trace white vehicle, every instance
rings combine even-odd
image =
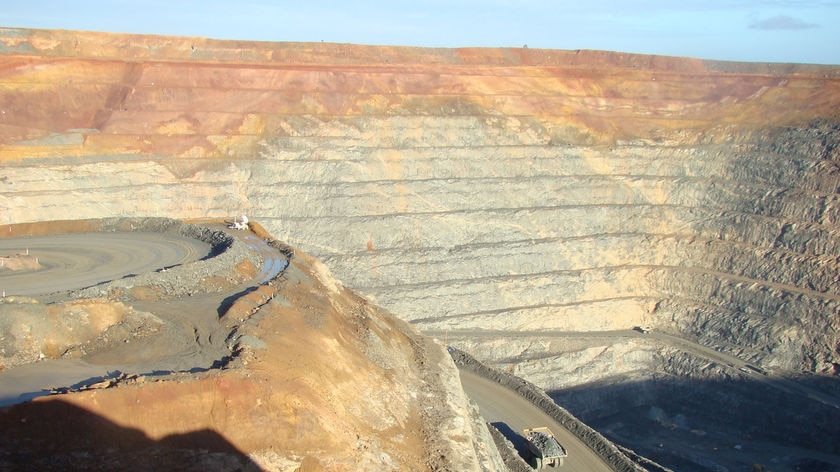
[[[248,223],[248,219],[246,215],[242,215],[240,220],[234,219],[233,223],[227,226],[232,229],[242,230],[246,230],[249,228]]]

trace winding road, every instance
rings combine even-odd
[[[8,296],[14,295],[31,296],[83,288],[135,274],[139,274],[196,261],[210,254],[210,245],[196,239],[164,233],[127,232],[120,233],[97,232],[93,233],[75,233],[0,239],[0,256],[26,255],[37,259],[40,269],[21,271],[0,271],[0,289]]]
[[[505,435],[521,452],[525,442],[521,435],[524,429],[540,426],[548,426],[568,452],[561,470],[587,472],[608,471],[612,470],[598,455],[578,438],[533,404],[512,390],[496,382],[461,369],[460,373],[462,385],[468,396],[479,405],[480,412],[485,421],[491,423]]]

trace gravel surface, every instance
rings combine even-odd
[[[289,255],[260,241],[244,241],[245,233],[228,232],[220,221],[200,225],[162,218],[114,218],[79,222],[54,222],[20,230],[33,235],[0,239],[0,250],[17,251],[22,243],[33,254],[44,254],[41,270],[6,272],[0,279],[33,296],[6,296],[0,300],[0,404],[11,404],[45,394],[44,387],[78,387],[90,379],[104,379],[116,372],[156,373],[201,371],[224,365],[231,356],[231,347],[225,342],[240,320],[219,322],[226,308],[254,284],[264,283],[269,276],[275,276],[286,266]],[[267,259],[272,267],[260,271]]]
[[[234,267],[243,260],[250,260],[255,267],[261,267],[263,262],[258,253],[251,250],[247,244],[220,229],[215,230],[206,226],[188,224],[166,219],[149,218],[151,219],[132,219],[135,223],[131,226],[135,232],[156,232],[166,234],[175,234],[200,241],[210,246],[210,253],[205,257],[196,261],[156,271],[137,274],[133,276],[114,280],[85,289],[73,292],[72,296],[76,298],[88,298],[108,295],[112,290],[121,288],[125,289],[137,286],[155,287],[166,296],[176,297],[206,293],[208,289],[205,279],[212,276],[226,278],[234,282],[237,278]],[[121,219],[113,223],[106,221],[103,225],[103,230],[121,230],[124,226]]]

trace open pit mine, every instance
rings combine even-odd
[[[505,471],[528,467],[509,452],[524,452],[523,429],[549,426],[567,451],[566,470],[840,471],[840,66],[722,62],[584,50],[496,49],[436,49],[315,43],[267,43],[172,37],[0,28],[0,398],[0,469],[72,469]],[[246,230],[227,227],[243,214],[252,222]],[[532,416],[532,405],[558,423]]]

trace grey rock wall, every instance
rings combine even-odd
[[[245,213],[277,237],[323,260],[340,280],[422,329],[476,328],[521,330],[550,329],[579,331],[625,329],[641,323],[710,340],[746,345],[768,366],[836,373],[839,365],[837,320],[840,201],[840,130],[836,123],[816,122],[798,127],[754,130],[694,140],[683,146],[621,141],[610,147],[560,144],[553,131],[530,119],[512,117],[408,115],[343,117],[290,116],[279,124],[277,135],[262,139],[253,155],[235,155],[225,159],[149,157],[106,155],[78,162],[58,157],[9,162],[0,172],[0,200],[7,222],[114,216],[220,217]]]

